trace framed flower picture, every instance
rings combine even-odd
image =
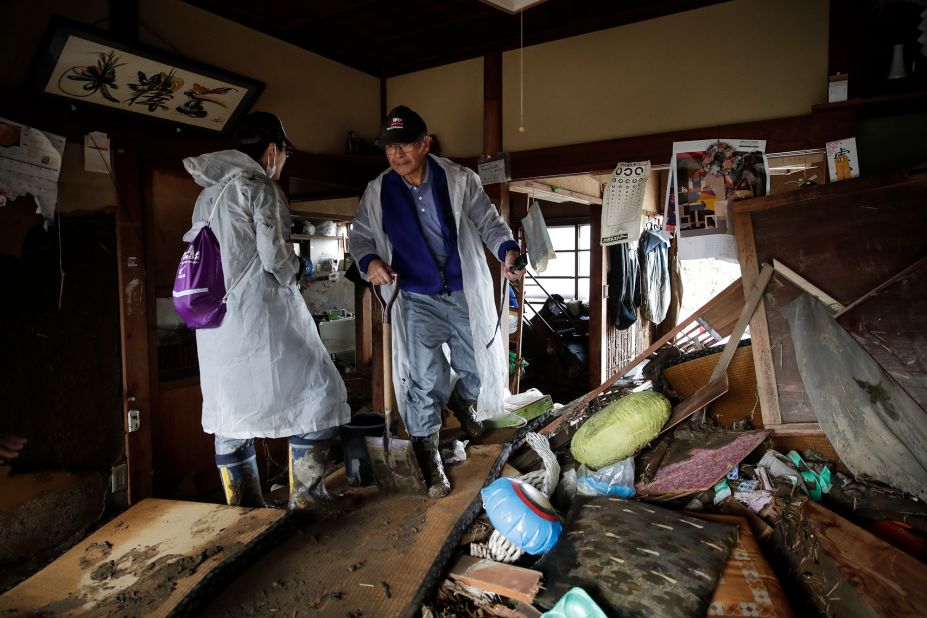
[[[48,96],[65,98],[79,104],[100,108],[224,136],[231,131],[239,117],[247,113],[264,88],[261,82],[150,48],[114,41],[105,33],[68,21],[58,19],[53,22],[30,78],[33,88]]]

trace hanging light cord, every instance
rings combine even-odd
[[[519,132],[525,132],[524,119],[524,29],[523,25],[524,19],[524,10],[519,13],[520,19],[520,101],[520,117]]]

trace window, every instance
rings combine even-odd
[[[564,226],[551,226],[547,229],[556,252],[556,259],[549,260],[544,273],[538,274],[529,265],[528,270],[535,277],[525,276],[525,299],[538,310],[548,298],[544,290],[551,295],[560,294],[566,302],[578,298],[588,303],[590,291],[590,224],[577,224]],[[528,316],[534,316],[530,306],[526,305],[525,311]]]

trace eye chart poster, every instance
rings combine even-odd
[[[641,233],[641,216],[646,184],[650,174],[651,165],[649,161],[627,163],[618,163],[604,191],[601,227],[602,227],[601,245],[609,245],[637,241]]]

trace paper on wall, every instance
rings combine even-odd
[[[53,219],[57,202],[58,182],[66,139],[25,125],[0,118],[0,207],[22,195],[31,194],[37,205],[36,213],[48,219]]]
[[[828,165],[830,181],[835,182],[860,176],[860,169],[857,152],[856,142],[855,137],[829,142],[826,143],[826,153]]]
[[[90,132],[84,136],[84,167],[85,171],[109,174],[111,169],[110,144],[107,134],[100,132]]]
[[[601,226],[601,245],[609,245],[637,241],[641,233],[641,216],[646,184],[650,174],[650,160],[630,163],[618,163],[604,191]]]

